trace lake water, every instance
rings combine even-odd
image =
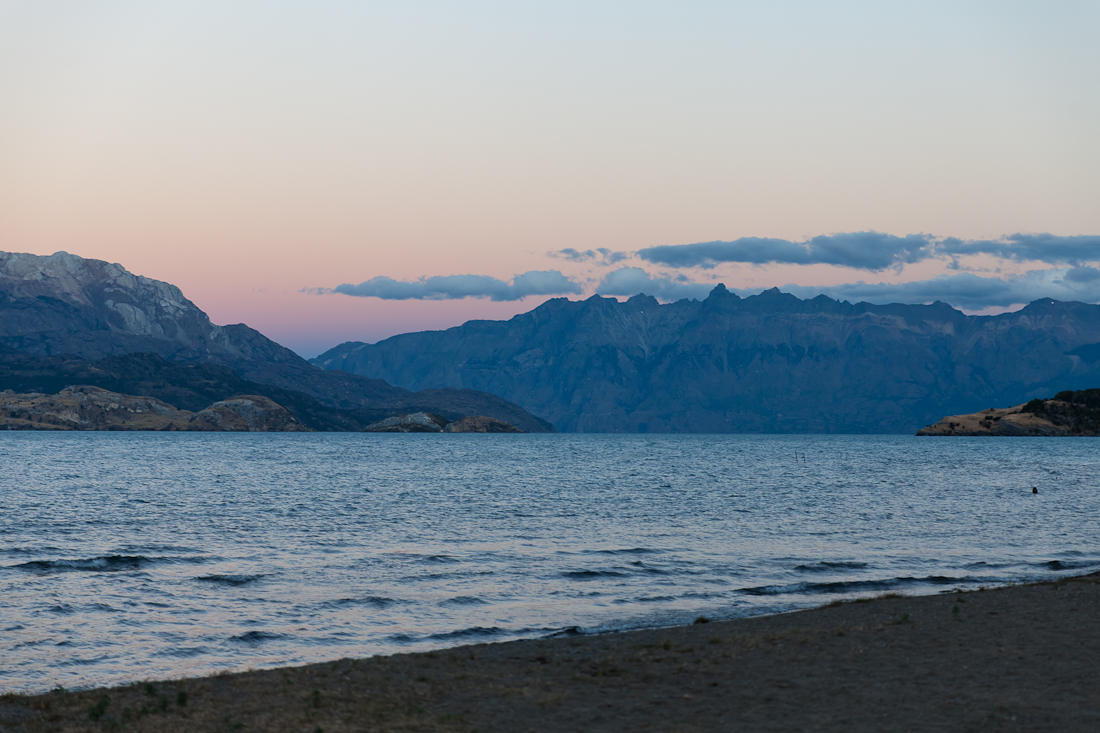
[[[5,433],[0,445],[0,692],[83,687],[565,633],[591,633],[779,611],[888,591],[919,593],[1050,577],[1100,568],[1100,441],[1095,439],[919,438],[904,436],[784,436]]]

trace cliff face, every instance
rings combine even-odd
[[[174,285],[131,274],[119,265],[59,252],[47,257],[15,253],[0,253],[0,310],[5,315],[0,321],[0,342],[20,352],[34,354],[77,354],[90,360],[133,352],[156,353],[173,360],[192,361],[215,358],[226,360],[249,358],[291,362],[297,356],[267,339],[251,339],[238,327],[218,327]]]
[[[967,316],[947,305],[852,304],[823,297],[805,301],[774,289],[743,300],[719,285],[704,302],[686,301],[663,305],[642,294],[623,302],[595,296],[584,301],[553,300],[508,321],[473,321],[445,331],[405,334],[374,344],[346,343],[312,360],[316,365],[384,379],[411,390],[437,384],[491,391],[553,421],[562,430],[588,432],[911,432],[941,416],[945,405],[965,413],[992,403],[1015,404],[1064,386],[1085,386],[1100,379],[1100,306],[1042,300],[1014,313],[988,317]]]
[[[181,410],[154,398],[122,394],[90,386],[74,386],[62,390],[54,395],[35,393],[21,394],[8,391],[0,393],[0,430],[106,430],[280,432],[311,432],[284,408],[264,396],[250,395],[236,396],[213,404],[197,413]]]
[[[122,266],[60,252],[47,257],[0,252],[0,352],[71,362],[74,358],[90,361],[124,358],[134,354],[155,354],[172,363],[198,363],[229,368],[238,379],[300,394],[287,404],[294,411],[310,397],[322,406],[350,413],[368,411],[362,419],[351,416],[325,416],[317,426],[326,429],[357,429],[380,416],[424,408],[453,418],[484,413],[522,426],[531,433],[553,430],[552,425],[529,414],[515,404],[476,390],[439,389],[428,393],[414,393],[379,380],[340,372],[325,372],[244,324],[217,326],[173,285],[128,273]],[[302,420],[310,421],[320,413],[295,412]]]

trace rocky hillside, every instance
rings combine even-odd
[[[418,412],[410,414],[390,417],[365,427],[365,432],[398,433],[522,433],[523,431],[512,425],[494,418],[483,416],[469,416],[451,422],[442,416],[423,412]]]
[[[66,388],[55,394],[0,392],[0,430],[59,430],[160,431],[309,432],[291,413],[266,397],[255,395],[240,395],[216,402],[197,413],[179,409],[154,398],[122,394],[91,386],[80,385]]]
[[[942,416],[944,407],[964,414],[992,404],[1018,404],[1065,386],[1082,387],[1100,382],[1100,306],[1040,300],[1015,313],[984,317],[968,316],[947,305],[882,305],[842,303],[822,296],[805,301],[775,289],[744,299],[719,286],[702,302],[689,300],[663,305],[643,294],[623,302],[595,296],[583,301],[556,299],[507,321],[475,321],[444,331],[403,334],[375,344],[344,343],[312,361],[320,366],[386,380],[409,390],[441,385],[490,391],[552,421],[560,430],[590,432],[912,432]]]
[[[139,354],[155,354],[168,363],[198,364],[227,368],[235,379],[264,386],[257,395],[276,389],[297,395],[285,401],[276,397],[306,424],[321,429],[358,429],[387,415],[425,409],[456,419],[481,413],[519,425],[529,432],[553,431],[553,426],[500,397],[471,389],[440,389],[412,392],[373,378],[319,369],[244,324],[217,326],[173,285],[132,274],[119,265],[83,258],[62,252],[46,257],[24,254],[0,253],[0,353],[44,360],[57,359],[69,370],[95,370],[91,365],[77,366],[74,360],[98,363]],[[160,385],[156,389],[171,391],[173,370],[158,367],[160,374],[147,382]],[[52,380],[40,360],[36,369],[43,384]],[[311,415],[297,409],[311,400],[318,406]],[[336,413],[363,413],[358,417],[345,418]],[[29,384],[36,391],[47,391],[42,385]],[[235,393],[222,391],[221,398]],[[0,384],[6,375],[0,370]]]
[[[1034,399],[1025,404],[1003,409],[990,408],[974,414],[948,416],[916,433],[922,436],[1100,436],[1100,388],[1078,391],[1062,391],[1050,399]]]

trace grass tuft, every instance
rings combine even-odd
[[[96,703],[89,709],[88,718],[94,722],[99,721],[105,713],[110,701],[108,695],[102,695]]]

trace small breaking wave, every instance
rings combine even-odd
[[[752,596],[772,596],[792,594],[842,594],[864,592],[880,592],[920,586],[964,585],[990,582],[990,578],[951,577],[940,576],[902,577],[873,580],[843,581],[820,583],[804,582],[792,584],[763,586],[739,589],[741,593]]]
[[[75,571],[114,572],[138,570],[152,565],[172,563],[197,563],[204,562],[206,558],[150,557],[139,555],[109,555],[87,558],[48,560],[37,560],[10,566],[11,568],[34,572],[60,572]]]
[[[214,574],[196,577],[195,580],[202,582],[231,586],[239,586],[254,582],[266,576],[266,574],[256,574],[252,575],[242,574]]]
[[[794,569],[801,572],[810,573],[818,573],[844,571],[859,570],[867,569],[869,565],[863,562],[844,562],[822,561],[820,562],[796,565]]]
[[[451,632],[438,633],[427,636],[425,639],[435,641],[446,641],[493,637],[506,633],[505,630],[498,627],[480,627],[476,626]]]
[[[1054,560],[1042,563],[1037,566],[1053,571],[1076,570],[1100,566],[1100,561],[1096,560],[1073,561],[1059,560]]]
[[[323,602],[319,605],[323,608],[334,608],[360,606],[367,606],[378,609],[388,608],[398,603],[397,599],[379,596],[368,596],[360,598],[342,598]]]

